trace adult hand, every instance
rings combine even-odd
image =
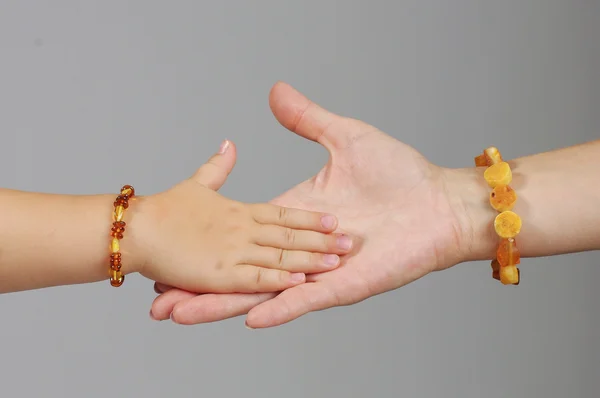
[[[464,211],[463,195],[454,192],[455,179],[464,178],[461,173],[434,165],[412,148],[363,122],[333,114],[313,103],[287,84],[277,83],[270,93],[270,105],[275,117],[283,126],[301,136],[319,143],[329,151],[330,158],[326,166],[314,177],[298,185],[271,202],[281,206],[326,212],[336,215],[339,220],[339,230],[360,238],[352,254],[345,256],[340,267],[332,271],[308,275],[306,283],[288,289],[278,294],[196,294],[160,285],[154,287],[160,294],[153,304],[150,316],[156,319],[171,319],[180,324],[193,324],[220,320],[248,313],[245,324],[252,328],[272,327],[291,321],[308,312],[357,303],[367,298],[408,284],[435,270],[444,269],[467,259],[469,255],[470,231],[468,218]]]

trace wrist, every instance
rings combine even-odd
[[[449,201],[457,218],[457,229],[460,236],[460,245],[459,249],[461,262],[485,260],[493,260],[499,242],[493,226],[494,219],[498,213],[490,206],[489,199],[490,189],[483,176],[484,169],[474,167],[459,169],[444,169],[443,174]]]
[[[152,207],[149,200],[149,196],[136,196],[131,198],[123,219],[126,223],[125,237],[120,241],[120,247],[123,258],[123,265],[122,272],[125,274],[142,273],[147,264],[150,259],[148,247],[149,235],[152,229],[150,220],[152,219]]]

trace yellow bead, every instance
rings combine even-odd
[[[494,223],[494,227],[497,234],[499,236],[502,238],[513,238],[519,234],[522,226],[522,222],[520,217],[515,213],[511,211],[504,211],[496,216]]]
[[[123,195],[129,195],[127,196],[131,195],[132,191],[132,189],[130,188],[126,188],[121,191],[122,196]]]
[[[111,242],[111,250],[114,254],[115,253],[119,252],[120,248],[119,240],[117,238],[113,238]]]
[[[505,267],[500,267],[500,280],[502,284],[506,285],[513,284],[517,284],[519,281],[519,274],[518,270],[516,266],[507,266]]]
[[[504,162],[499,162],[487,168],[484,173],[484,177],[490,187],[494,188],[499,185],[509,185],[512,180],[512,172],[508,163]]]
[[[124,213],[124,207],[122,206],[116,206],[114,212],[114,217],[115,221],[122,221]]]

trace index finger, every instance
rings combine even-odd
[[[294,229],[304,230],[308,230],[327,233],[335,231],[338,225],[337,217],[327,213],[310,211],[284,207],[271,204],[256,204],[251,206],[253,215],[255,221],[261,224],[268,224],[281,226]]]

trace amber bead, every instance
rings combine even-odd
[[[475,163],[476,167],[484,167],[489,166],[485,154],[482,154],[474,158]]]
[[[124,207],[120,205],[116,205],[118,206],[115,206],[114,215],[114,220],[117,221],[122,221],[124,214]]]
[[[111,229],[111,236],[121,239],[123,238],[123,232],[125,231],[125,227],[126,223],[122,221],[115,221],[112,228]]]
[[[507,285],[511,284],[513,285],[518,284],[519,280],[519,271],[517,267],[513,265],[514,266],[501,267],[500,272],[500,280],[502,284]]]
[[[123,195],[118,195],[114,202],[114,206],[116,207],[121,206],[125,209],[127,209],[129,205],[128,204],[128,197]]]
[[[135,195],[135,191],[133,187],[130,185],[126,185],[122,187],[121,191],[121,195],[132,197]]]
[[[117,252],[115,253],[111,253],[109,262],[111,270],[120,270],[121,268],[121,253]]]
[[[508,163],[504,162],[501,162],[494,164],[487,168],[484,173],[484,177],[489,186],[493,188],[499,185],[509,185],[512,181],[512,172],[510,167]]]
[[[119,252],[120,248],[119,239],[115,237],[114,237],[111,242],[111,250],[114,254],[115,253]]]
[[[499,236],[502,238],[513,238],[519,234],[522,226],[522,222],[520,217],[515,213],[511,211],[504,211],[496,216],[494,223],[494,227],[497,234]]]
[[[493,278],[497,280],[500,280],[500,276],[499,272],[500,268],[500,265],[497,259],[495,259],[491,261],[492,275]]]
[[[500,265],[500,264],[497,259],[495,259],[491,261],[491,267],[493,271],[499,271]]]
[[[517,246],[515,239],[509,238],[511,239],[502,239],[497,249],[496,257],[501,269],[503,267],[516,265],[520,264],[520,252]]]
[[[515,190],[508,185],[497,185],[490,194],[490,204],[496,211],[502,212],[512,210],[517,200],[517,196]]]
[[[124,281],[125,277],[122,273],[121,271],[111,270],[110,284],[114,287],[118,287],[122,285]]]
[[[485,149],[483,154],[486,159],[486,165],[489,166],[496,164],[503,161],[502,157],[499,151],[496,147],[489,147]]]

